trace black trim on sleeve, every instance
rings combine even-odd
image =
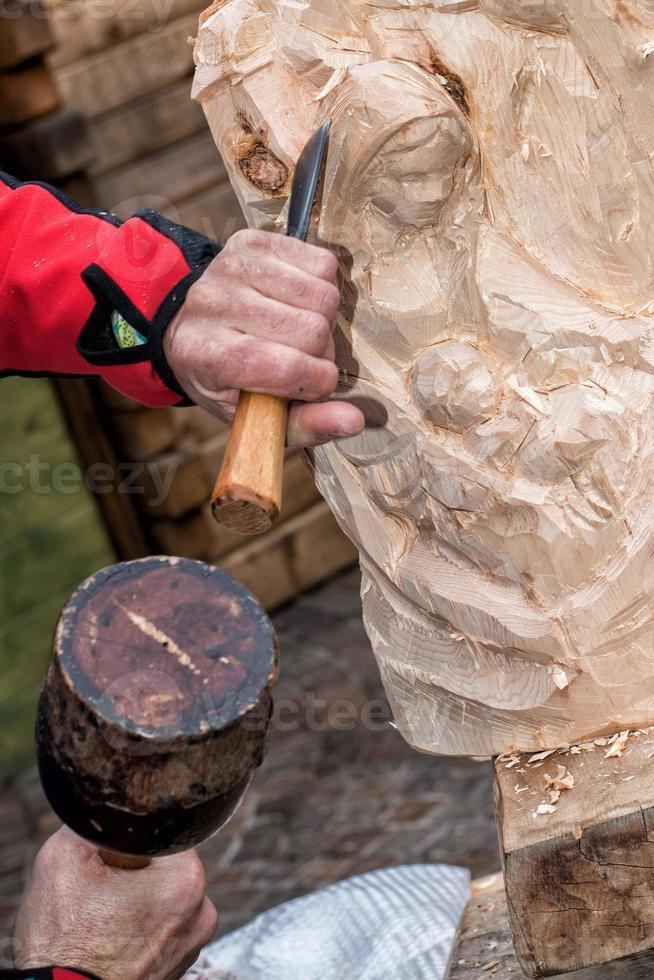
[[[153,367],[166,386],[179,394],[184,399],[187,406],[191,404],[188,400],[186,393],[179,384],[168,362],[164,349],[164,340],[165,334],[174,317],[186,298],[189,289],[201,276],[205,270],[205,266],[190,273],[167,295],[157,310],[149,331],[148,353]]]
[[[192,404],[177,380],[166,358],[163,343],[166,331],[175,315],[185,300],[189,289],[201,276],[209,264],[222,250],[222,245],[195,231],[171,221],[152,209],[144,209],[136,214],[159,233],[166,236],[179,248],[191,269],[190,273],[173,288],[158,307],[148,332],[144,335],[149,337],[148,350],[153,367],[166,386],[177,393],[184,399],[180,406],[187,407]]]
[[[96,303],[78,338],[77,350],[88,363],[98,366],[110,366],[136,364],[149,360],[148,345],[121,349],[115,339],[111,323],[112,314],[116,310],[133,327],[146,338],[150,335],[150,323],[104,270],[94,263],[82,272],[82,278],[96,299]]]

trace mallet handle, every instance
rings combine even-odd
[[[150,865],[151,861],[149,858],[125,855],[99,848],[98,853],[102,861],[109,866],[124,870],[140,870]]]
[[[245,534],[260,533],[269,529],[281,511],[283,470],[288,420],[288,403],[285,399],[265,394],[241,392],[224,460],[212,497],[213,512],[217,521],[230,530]]]

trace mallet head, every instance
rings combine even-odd
[[[226,574],[201,562],[172,558],[151,558],[112,566],[92,576],[76,591],[63,611],[56,630],[53,657],[41,694],[37,722],[38,759],[43,787],[54,810],[71,829],[103,849],[140,857],[162,856],[197,845],[230,819],[263,756],[272,703],[270,689],[277,674],[277,644],[272,624],[253,596]]]

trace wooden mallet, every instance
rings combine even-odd
[[[282,503],[282,482],[288,419],[288,403],[284,398],[243,391],[240,396],[222,467],[212,497],[212,509],[216,520],[228,529],[245,534],[258,533],[268,530],[280,512]],[[328,148],[330,124],[326,123],[311,139],[301,154],[295,171],[289,206],[288,235],[303,241],[307,239],[315,199]]]
[[[43,787],[55,812],[76,834],[97,845],[104,862],[122,868],[144,867],[150,859],[193,847],[213,834],[232,816],[262,760],[272,708],[271,687],[277,676],[277,644],[272,624],[254,597],[226,574],[200,562],[173,558],[151,558],[106,568],[85,581],[65,606],[56,629],[53,656],[43,687],[37,717],[38,762]]]

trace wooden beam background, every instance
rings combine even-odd
[[[196,0],[106,0],[102,4],[67,0],[47,0],[54,46],[47,57],[51,76],[65,110],[79,114],[85,121],[90,153],[85,169],[89,196],[99,205],[126,218],[143,206],[154,207],[172,218],[222,242],[245,223],[200,108],[190,97],[193,63],[191,43],[203,5]],[[196,409],[145,410],[102,385],[81,387],[64,398],[73,430],[85,461],[110,459],[111,465],[141,467],[132,495],[102,500],[103,513],[120,557],[132,557],[147,550],[218,562],[248,586],[270,610],[355,561],[357,556],[316,491],[312,478],[300,457],[289,452],[285,476],[285,506],[280,522],[269,534],[253,540],[226,532],[211,519],[208,502],[226,443],[226,426]],[[97,440],[87,418],[90,410],[98,414]],[[161,484],[168,488],[162,500],[156,490]]]

